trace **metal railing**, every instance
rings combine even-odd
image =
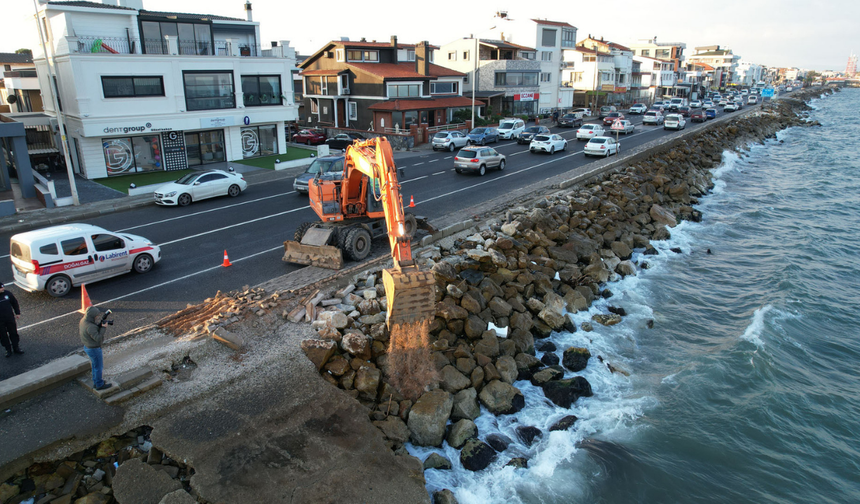
[[[135,53],[137,41],[133,39],[118,37],[79,36],[77,39],[77,47],[70,47],[70,50],[77,53],[99,53],[122,54],[131,54]]]
[[[466,123],[451,123],[449,124],[441,125],[429,127],[427,128],[429,133],[435,133],[440,131],[444,131],[466,129]]]
[[[205,41],[175,40],[171,42],[166,39],[143,39],[142,45],[143,53],[148,54],[171,54],[171,45],[175,44],[178,55],[206,55],[229,56],[235,52],[241,57],[257,57],[262,49],[261,45],[244,42],[233,42],[225,40]],[[73,41],[69,50],[76,53],[137,54],[141,43],[139,40],[120,37],[81,36],[68,38],[76,41],[76,47]]]

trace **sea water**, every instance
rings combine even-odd
[[[860,157],[856,154],[860,128],[860,89],[850,89],[812,102],[810,118],[820,121],[822,127],[795,127],[779,133],[775,139],[740,152],[725,152],[722,164],[714,170],[715,188],[697,207],[704,213],[701,223],[684,222],[671,230],[671,240],[653,243],[660,253],[654,257],[635,254],[633,260],[651,266],[608,286],[615,296],[597,301],[588,313],[575,314],[578,324],[614,305],[628,312],[619,325],[551,335],[559,356],[567,346],[586,346],[593,355],[582,375],[591,383],[595,396],[580,399],[569,409],[557,407],[526,380],[514,383],[526,397],[526,408],[514,415],[495,417],[485,412],[476,422],[481,440],[496,432],[514,441],[488,469],[474,473],[462,468],[457,449],[408,447],[421,460],[434,451],[447,457],[455,467],[451,470],[426,470],[428,492],[448,487],[461,504],[607,502],[845,503],[860,502],[860,270],[857,257],[860,232]],[[529,447],[516,438],[517,426],[536,426],[544,433]],[[548,432],[555,422],[571,413],[579,418],[571,430]],[[504,466],[512,457],[527,457],[528,469]],[[596,356],[621,371],[613,373]]]

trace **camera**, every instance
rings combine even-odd
[[[114,321],[112,320],[107,320],[107,319],[112,313],[112,312],[109,308],[102,316],[101,320],[100,320],[98,325],[113,325]]]

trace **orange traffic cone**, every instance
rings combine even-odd
[[[413,208],[415,207],[414,198],[411,194],[410,198],[410,202],[408,206],[411,208]]]
[[[224,256],[223,260],[222,267],[227,267],[232,266],[232,265],[229,260],[226,250],[224,250]]]
[[[81,287],[81,297],[82,295],[81,304],[81,308],[78,312],[84,315],[89,307],[93,306],[89,296],[84,283]]]

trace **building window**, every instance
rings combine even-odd
[[[165,170],[161,163],[162,155],[159,135],[114,138],[106,138],[102,139],[106,167],[108,176],[113,176],[134,173]]]
[[[186,110],[191,111],[196,110],[227,109],[236,107],[232,72],[197,72],[183,71]]]
[[[470,57],[470,51],[466,50],[468,51],[463,51],[462,55],[462,59],[465,61],[469,61]]]
[[[420,91],[421,86],[418,84],[388,84],[388,98],[405,97],[417,97],[421,96]]]
[[[160,96],[165,96],[162,76],[116,77],[110,77],[102,76],[103,94],[105,98],[137,97]]]
[[[177,41],[177,47],[179,54],[188,55],[214,55],[210,24],[149,21],[141,21],[141,27],[143,35],[143,48],[145,54],[169,54],[168,43],[165,37],[169,37]],[[225,46],[222,51],[226,54]]]
[[[650,56],[650,50],[644,49],[640,51],[641,56],[651,57]]]
[[[281,92],[281,79],[280,75],[260,75],[258,76],[242,76],[241,78],[244,106],[263,106],[282,105]]]
[[[495,75],[495,86],[534,86],[538,84],[539,77],[538,72],[497,72]]]
[[[541,45],[544,47],[556,47],[556,40],[557,30],[553,29],[543,28],[542,30]]]
[[[457,94],[459,91],[457,82],[430,82],[430,94]]]
[[[448,60],[451,61],[456,61],[457,59],[457,52],[455,51],[449,51],[448,54]]]
[[[551,80],[551,74],[547,72],[540,74],[540,82],[550,82]]]
[[[357,104],[354,102],[349,102],[348,105],[348,114],[349,120],[353,121],[357,120]]]
[[[347,51],[347,60],[354,62],[378,62],[378,51],[365,51],[353,49]]]
[[[222,162],[225,162],[225,149],[224,134],[223,130],[211,130],[209,131],[189,132],[185,134],[185,138],[187,161],[188,166]]]
[[[415,50],[413,49],[407,49],[406,54],[406,60],[409,61],[415,61]]]
[[[344,62],[345,58],[344,57],[344,50],[343,48],[339,48],[335,50],[336,60],[338,62]]]
[[[654,55],[658,58],[670,58],[671,52],[671,50],[667,49],[663,49],[659,50],[656,50]]]
[[[531,60],[535,60],[536,58],[536,53],[532,52],[521,52],[520,54],[522,58],[522,59]]]
[[[319,111],[318,100],[312,98],[311,100],[310,98],[311,109],[311,113],[317,114]]]
[[[561,43],[562,47],[571,47],[571,48],[575,47],[576,43],[575,39],[576,35],[576,31],[574,29],[562,28],[562,39]]]
[[[278,143],[276,125],[265,125],[261,126],[244,127],[241,131],[241,137],[243,158],[246,158],[278,154]]]
[[[552,61],[552,56],[553,56],[552,52],[548,51],[541,51],[542,62],[543,61]]]
[[[11,65],[6,64],[5,66],[4,64],[4,70],[7,71],[11,71]]]

